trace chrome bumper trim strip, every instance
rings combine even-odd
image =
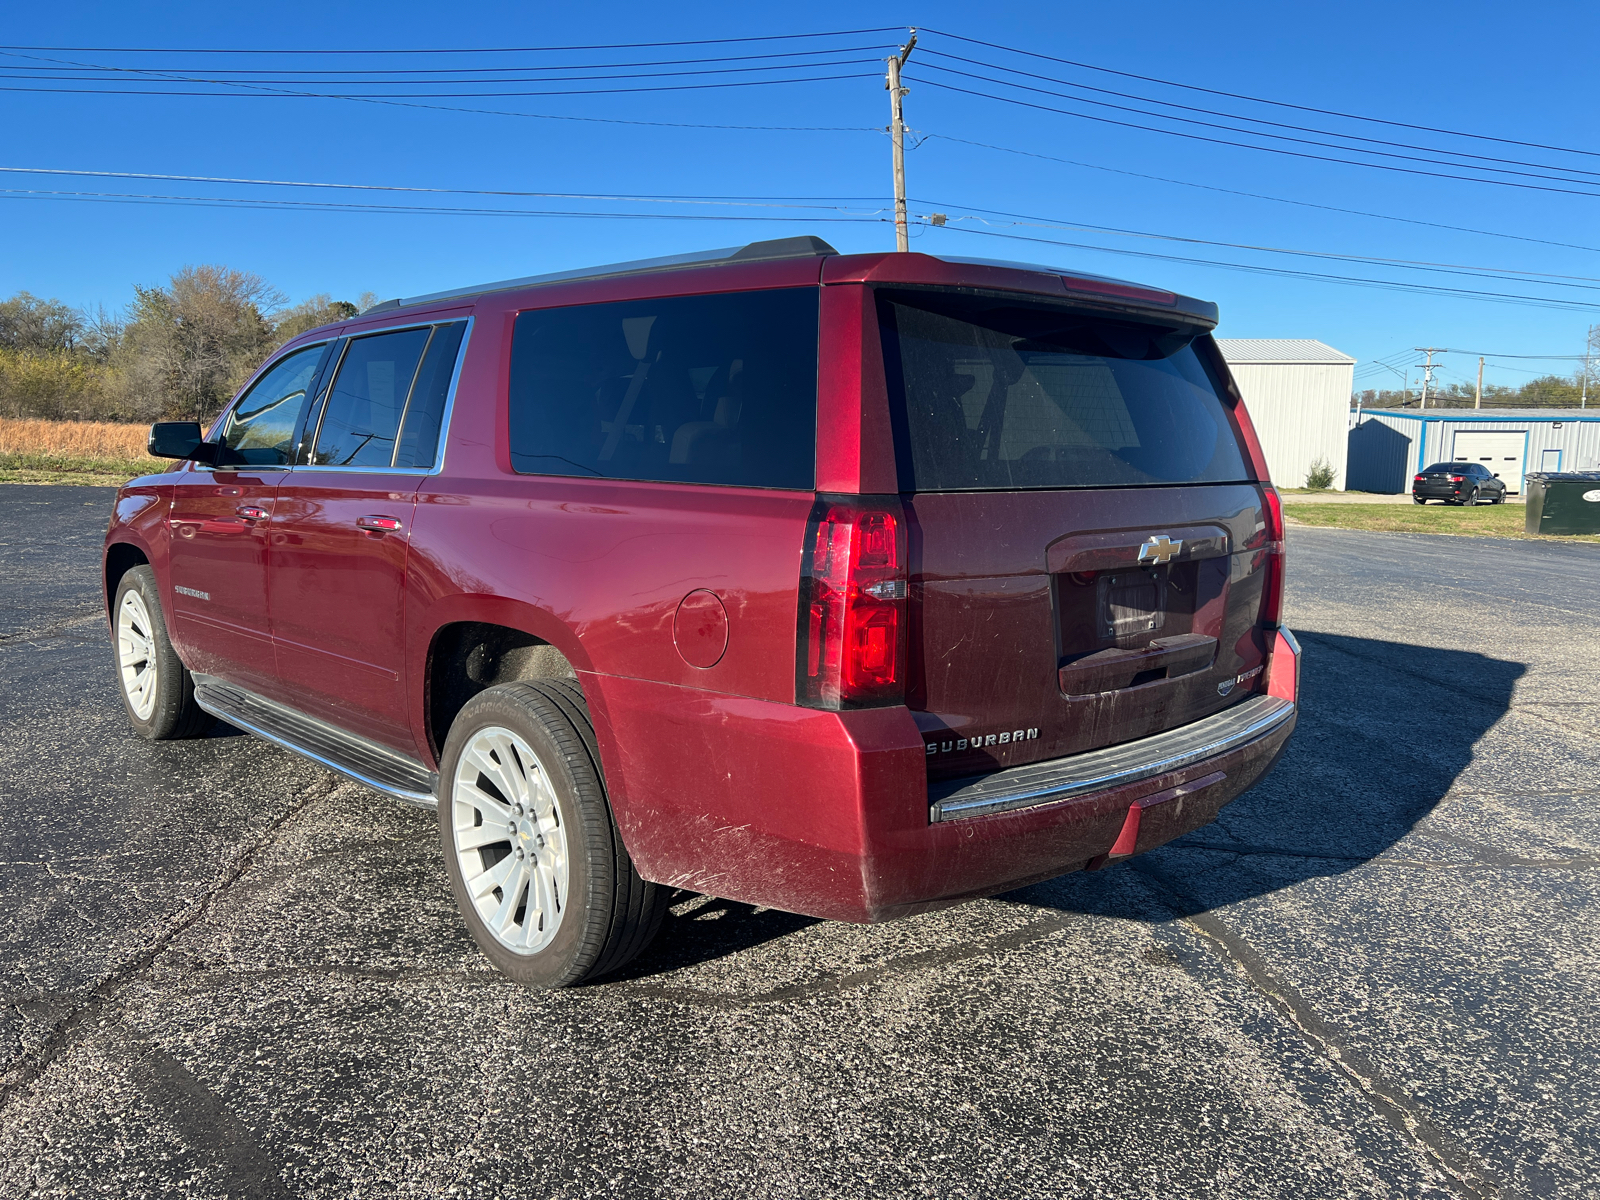
[[[989,774],[970,781],[956,780],[930,785],[930,822],[937,823],[1047,804],[1170,772],[1235,749],[1268,734],[1294,717],[1297,707],[1288,700],[1261,694],[1200,721],[1132,742],[1041,763],[1027,764]]]

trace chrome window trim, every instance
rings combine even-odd
[[[466,325],[457,354],[441,415],[439,437],[434,466],[430,468],[399,468],[391,466],[319,466],[312,464],[295,464],[272,468],[290,471],[315,471],[321,473],[375,474],[426,477],[440,474],[444,466],[445,452],[461,374],[475,323],[475,313],[463,317],[426,320],[340,335],[346,344],[341,348],[339,362],[334,364],[328,383],[330,390],[337,379],[337,375],[350,344],[362,338],[419,328],[434,328],[462,322]],[[318,413],[319,432],[323,413]]]

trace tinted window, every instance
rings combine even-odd
[[[314,465],[386,467],[392,463],[400,424],[418,367],[432,330],[426,326],[353,339],[346,348],[324,408],[311,460]]]
[[[1228,414],[1209,375],[1190,345],[1191,334],[1160,327],[1118,322],[1048,304],[930,292],[882,292],[878,303],[902,491],[1087,487],[1237,481],[1249,478]]]
[[[1476,465],[1462,462],[1449,462],[1447,463],[1437,463],[1430,466],[1422,473],[1427,474],[1434,473],[1453,474],[1471,474],[1476,473]]]
[[[320,362],[326,347],[319,345],[299,350],[278,361],[254,384],[229,415],[220,440],[227,450],[219,456],[218,465],[287,465],[293,455],[293,440]]]
[[[805,288],[607,304],[524,312],[517,318],[511,359],[510,446],[514,469],[529,473],[804,489],[814,486],[818,289]]]
[[[464,322],[436,327],[427,347],[402,422],[394,466],[428,468],[434,465],[441,424],[458,353],[466,327]]]

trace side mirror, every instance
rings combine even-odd
[[[1493,478],[1499,479],[1502,477],[1497,473],[1493,475]]]
[[[152,457],[209,462],[214,461],[216,446],[204,441],[201,426],[196,422],[158,422],[151,426],[147,444],[148,452]]]

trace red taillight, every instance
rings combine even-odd
[[[1424,482],[1426,477],[1423,475],[1419,474],[1414,477],[1414,482],[1419,483]]]
[[[1281,619],[1284,584],[1285,530],[1281,497],[1274,487],[1269,485],[1261,488],[1263,503],[1259,569],[1262,573],[1262,596],[1258,619],[1262,625],[1271,628],[1276,627]]]
[[[1452,482],[1463,482],[1466,477],[1461,475],[1452,475],[1450,478]]]
[[[904,526],[897,498],[862,498],[843,501],[818,500],[807,537],[807,561],[801,585],[796,701],[815,707],[848,708],[899,703],[904,693],[906,579]]]
[[[1263,513],[1265,538],[1270,543],[1281,543],[1285,536],[1285,529],[1281,495],[1277,492],[1276,488],[1269,485],[1261,489],[1264,503]]]

